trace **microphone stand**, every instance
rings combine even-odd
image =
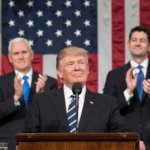
[[[76,96],[76,121],[77,119],[76,127],[76,131],[74,132],[78,133],[79,131],[79,125],[78,120],[78,116],[79,102],[79,94],[77,92],[75,96]]]

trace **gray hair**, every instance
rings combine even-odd
[[[23,42],[22,41],[26,43],[30,51],[31,49],[32,51],[32,48],[28,40],[24,38],[18,37],[16,38],[15,38],[11,40],[10,41],[8,47],[8,52],[10,53],[11,52],[11,48],[12,44],[19,42]]]

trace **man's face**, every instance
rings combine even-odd
[[[130,40],[128,44],[128,47],[131,53],[133,59],[136,58],[141,58],[145,59],[147,56],[148,50],[149,52],[150,45],[148,41],[148,39],[147,34],[141,31],[142,32],[135,31],[137,32],[133,32]]]
[[[89,72],[89,68],[88,63],[85,57],[86,56],[80,55],[69,55],[65,57],[60,61],[60,66],[57,72],[60,78],[62,79],[64,84],[70,88],[72,88],[73,83],[78,82],[83,83],[81,84],[85,85],[88,77]]]
[[[32,50],[29,50],[29,49],[26,43],[22,41],[20,42],[19,42],[12,44],[11,51],[8,56],[9,56],[9,60],[12,64],[14,68],[15,69],[19,71],[19,72],[26,73],[31,69],[31,65],[33,57],[33,55],[34,55]]]

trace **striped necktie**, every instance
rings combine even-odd
[[[139,70],[137,82],[137,89],[140,101],[141,103],[142,101],[143,87],[142,83],[144,79],[144,75],[142,70],[142,66],[140,65],[137,67]]]
[[[76,100],[74,95],[72,95],[71,98],[72,98],[70,103],[69,106],[67,116],[68,114],[68,120],[70,129],[70,133],[75,133],[76,131],[77,122],[76,109]]]
[[[28,105],[28,100],[30,92],[30,87],[28,81],[27,82],[28,76],[24,75],[23,78],[24,82],[22,86],[23,90],[23,95],[26,106]]]

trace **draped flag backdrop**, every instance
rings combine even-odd
[[[7,58],[9,40],[15,37],[24,37],[29,40],[35,53],[35,58],[33,62],[33,68],[37,71],[57,78],[55,66],[55,61],[57,53],[64,47],[72,45],[82,47],[89,51],[90,73],[87,84],[90,90],[102,92],[104,84],[108,71],[125,63],[130,60],[130,55],[126,46],[130,29],[137,25],[143,25],[150,28],[150,0],[41,0],[6,0],[2,2],[2,57],[1,68],[2,74],[12,71],[12,67]]]
[[[56,74],[55,63],[55,58],[57,53],[62,49],[67,46],[73,45],[78,46],[84,48],[89,51],[89,57],[91,72],[87,83],[90,89],[97,91],[97,77],[98,79],[97,70],[97,4],[95,0],[86,1],[82,0],[34,0],[5,0],[2,4],[2,14],[6,14],[2,16],[2,50],[3,55],[2,62],[2,74],[9,72],[12,68],[9,63],[7,58],[8,48],[8,44],[9,40],[15,37],[23,37],[27,38],[30,42],[35,53],[35,58],[33,62],[33,66],[35,70],[39,71],[57,78]]]

